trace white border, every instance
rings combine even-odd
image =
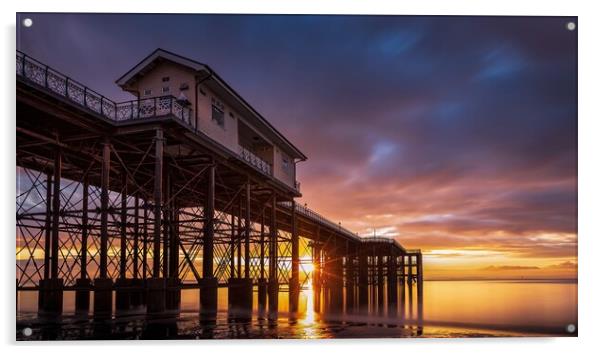
[[[501,1],[456,1],[444,0],[404,3],[388,0],[353,1],[347,0],[321,0],[318,5],[310,1],[247,1],[243,0],[221,1],[163,1],[151,0],[139,1],[107,0],[92,2],[82,2],[29,0],[7,5],[4,1],[1,13],[3,28],[2,65],[4,82],[0,85],[2,147],[1,152],[3,173],[0,173],[0,214],[2,229],[3,288],[0,292],[4,309],[0,327],[3,350],[21,353],[32,350],[42,350],[46,353],[63,353],[67,350],[87,351],[91,354],[105,352],[109,348],[119,347],[140,352],[157,353],[173,350],[167,346],[177,346],[177,350],[191,350],[204,351],[219,350],[268,353],[279,352],[293,353],[340,350],[355,351],[414,351],[424,353],[449,351],[448,346],[469,352],[501,353],[542,350],[553,353],[593,352],[598,337],[601,291],[599,251],[602,247],[602,232],[598,205],[602,197],[600,185],[602,181],[601,157],[602,145],[600,113],[602,91],[599,87],[602,80],[600,65],[602,58],[600,20],[601,14],[595,6],[596,2],[507,0]],[[254,341],[110,342],[87,342],[15,344],[14,299],[14,232],[14,199],[15,104],[14,63],[16,11],[81,12],[154,12],[189,13],[309,13],[465,15],[551,15],[578,16],[579,46],[579,279],[579,338],[533,339],[454,339],[354,340],[274,341],[260,340]]]

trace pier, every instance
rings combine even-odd
[[[118,80],[120,87],[139,96],[136,100],[118,103],[20,51],[16,54],[17,117],[16,122],[17,179],[16,214],[17,246],[17,292],[32,291],[38,292],[38,314],[47,318],[62,316],[64,291],[74,291],[76,312],[101,320],[137,311],[152,316],[166,316],[179,313],[182,289],[199,289],[200,314],[210,319],[216,315],[218,288],[228,288],[228,309],[236,319],[252,317],[253,295],[256,291],[259,311],[273,317],[278,315],[278,292],[289,292],[289,312],[297,313],[299,292],[310,285],[324,300],[324,310],[333,313],[361,313],[400,306],[400,289],[416,286],[418,297],[422,296],[423,271],[421,250],[410,250],[388,237],[361,237],[295,201],[301,194],[301,185],[296,179],[296,163],[307,158],[253,109],[208,66],[158,49]],[[181,95],[152,95],[160,89],[140,87],[143,80],[155,78],[164,83],[175,81]],[[234,141],[225,132],[231,127],[238,135]],[[304,263],[312,263],[312,272],[305,271]],[[223,97],[223,103],[215,101],[212,97]],[[170,70],[168,75],[157,70]]]

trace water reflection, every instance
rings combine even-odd
[[[256,292],[252,301],[254,308],[251,318],[234,320],[229,314],[227,304],[227,289],[219,289],[218,313],[216,317],[204,318],[199,315],[199,295],[197,290],[182,290],[182,313],[169,318],[151,319],[140,313],[120,316],[107,321],[95,321],[75,314],[69,291],[65,296],[65,312],[60,324],[37,317],[35,312],[37,300],[34,292],[24,292],[19,295],[19,310],[17,325],[19,339],[80,339],[87,338],[106,339],[169,338],[173,339],[250,338],[356,338],[426,336],[446,336],[449,332],[452,336],[475,335],[492,335],[489,330],[500,329],[512,331],[512,335],[534,333],[562,334],[567,323],[576,323],[576,284],[570,283],[457,281],[453,282],[424,282],[424,301],[419,301],[417,286],[398,286],[397,305],[385,301],[379,306],[378,296],[370,296],[369,313],[358,312],[357,305],[352,312],[345,306],[343,311],[333,312],[325,311],[328,298],[326,290],[313,288],[311,281],[299,294],[299,313],[291,315],[288,310],[288,297],[286,291],[279,294],[279,313],[270,320],[258,307]],[[27,338],[23,337],[21,330],[28,326],[34,329],[33,335]],[[457,328],[452,332],[441,330],[452,326]]]

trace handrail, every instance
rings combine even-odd
[[[265,174],[272,175],[272,166],[266,161],[259,157],[248,149],[244,147],[239,145],[239,154],[242,159],[250,164],[254,167],[265,173]]]
[[[362,240],[360,236],[343,227],[339,224],[334,223],[320,214],[312,210],[305,206],[300,205],[295,202],[295,211],[323,225],[339,231],[349,237],[358,241]],[[286,202],[280,202],[279,204],[284,207],[291,208],[291,202]]]
[[[402,250],[408,252],[396,239],[380,236],[361,236],[331,221],[320,214],[310,209],[306,206],[295,203],[295,211],[300,214],[314,221],[338,231],[343,234],[359,242],[365,243],[372,242],[380,242],[393,244]],[[282,207],[291,208],[291,202],[285,201],[287,202],[278,202]]]
[[[166,96],[154,97],[117,103],[73,79],[17,50],[16,55],[16,75],[48,90],[103,117],[116,121],[124,121],[132,119],[151,118],[171,115],[191,126],[191,112],[189,108],[182,104],[173,96]]]
[[[114,121],[119,122],[168,116],[173,116],[180,120],[196,131],[192,117],[191,109],[181,103],[173,95],[143,98],[122,102],[116,102],[91,89],[79,82],[65,75],[45,64],[17,50],[16,55],[16,75],[57,95],[61,96],[91,112]],[[272,165],[262,159],[246,148],[239,146],[238,157],[263,173],[270,176],[274,175]]]

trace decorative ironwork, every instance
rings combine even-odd
[[[268,175],[272,175],[272,166],[267,162],[256,155],[249,150],[239,145],[239,154],[242,159],[250,164],[262,172]]]
[[[16,58],[16,72],[17,76],[43,87],[53,93],[66,98],[70,101],[84,107],[101,116],[116,121],[123,121],[131,119],[150,118],[172,116],[191,126],[191,113],[189,108],[181,104],[174,96],[164,96],[151,98],[138,101],[132,101],[117,103],[107,98],[82,84],[39,62],[21,52],[17,51]]]

